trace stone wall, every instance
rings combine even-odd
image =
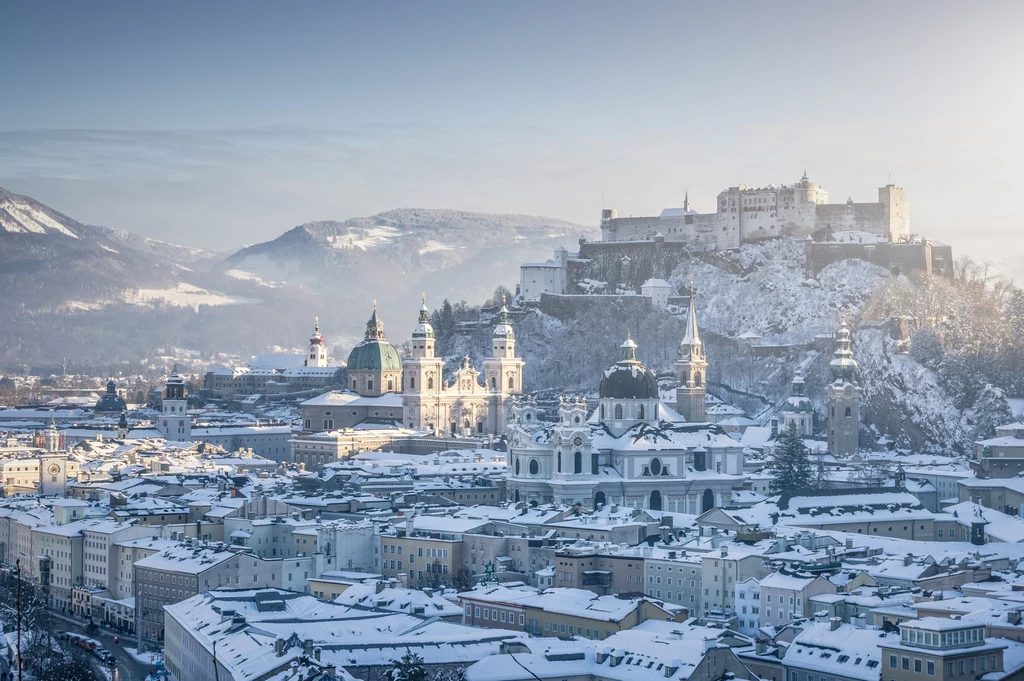
[[[855,243],[805,242],[806,268],[809,275],[815,276],[828,265],[846,259],[856,259],[865,260],[900,274],[909,275],[914,272],[921,272],[931,275],[952,278],[952,250],[948,245],[942,244],[935,247],[929,240],[918,243],[884,243],[868,244]],[[935,266],[937,254],[939,266]]]
[[[578,283],[584,279],[598,280],[607,283],[606,291],[614,291],[620,288],[638,292],[643,283],[652,277],[668,280],[674,268],[691,249],[687,244],[658,238],[645,241],[613,242],[580,242],[579,265],[571,268],[566,293],[584,293]]]
[[[571,319],[585,312],[590,313],[595,310],[602,311],[619,316],[632,312],[638,312],[642,314],[650,311],[652,302],[650,297],[639,295],[569,295],[543,294],[537,307],[544,313],[561,320]]]

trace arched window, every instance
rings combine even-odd
[[[389,393],[390,392],[394,390],[393,379],[389,378],[387,383],[388,387],[387,389]]]
[[[508,388],[509,390],[514,389],[514,377],[509,375],[508,380]]]
[[[353,379],[352,382],[352,390],[355,391],[357,390],[357,383],[355,379]]]
[[[602,405],[600,405],[600,417],[602,420],[606,418],[605,411],[605,407],[602,403]]]
[[[305,430],[310,430],[311,426],[311,420],[309,419],[305,419],[304,426]]]
[[[482,434],[484,430],[484,424],[482,420],[481,420],[477,422],[477,432],[478,434]]]
[[[660,491],[656,490],[653,490],[650,495],[649,502],[649,510],[656,510],[660,511],[662,508],[662,497]]]
[[[323,422],[323,429],[328,431],[333,430],[333,419],[324,419]]]
[[[520,473],[520,459],[516,458],[514,466],[515,466],[515,474],[518,476]]]
[[[644,406],[645,405],[641,404],[637,406],[637,418],[641,420],[645,418],[645,411]]]
[[[491,379],[491,387],[492,389],[496,389],[496,377],[492,376]]]
[[[606,496],[604,492],[599,490],[595,493],[594,500],[594,507],[596,511],[601,507],[605,505],[606,501]]]
[[[410,389],[415,389],[415,377],[410,377],[409,384]]]
[[[583,466],[582,453],[577,450],[574,454],[574,473],[579,474],[583,473]]]
[[[557,455],[556,460],[557,467],[556,468],[557,472],[561,472],[562,470],[562,456],[560,451]]]
[[[591,472],[593,475],[597,475],[599,466],[598,463],[598,454],[595,452],[591,454]]]
[[[845,410],[844,416],[848,419],[852,417],[852,411],[850,407],[846,407]]]
[[[618,404],[614,408],[614,419],[621,420],[623,417],[622,405]]]
[[[694,383],[695,387],[701,387],[702,381],[702,377],[700,372],[696,372],[694,376]]]
[[[539,472],[539,462],[535,459],[531,459],[529,463],[529,473],[532,475],[537,475]]]
[[[433,389],[434,387],[434,379],[432,376],[427,379],[428,383],[427,388],[429,389]]]

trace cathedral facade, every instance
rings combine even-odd
[[[536,404],[529,400],[518,402],[512,408],[508,430],[510,467],[507,485],[509,500],[537,505],[549,503],[578,504],[591,508],[614,504],[647,509],[697,514],[730,503],[733,490],[743,488],[744,448],[717,426],[702,421],[690,422],[660,400],[655,374],[636,358],[637,345],[629,338],[621,345],[622,359],[605,372],[600,385],[598,405],[589,413],[585,399],[561,400],[557,423],[541,422]]]
[[[524,361],[515,354],[515,335],[509,321],[507,308],[503,306],[492,334],[491,353],[483,362],[483,373],[471,366],[467,356],[450,381],[445,381],[443,376],[444,360],[435,354],[435,337],[424,300],[411,340],[411,356],[404,359],[402,396],[404,423],[407,427],[439,431],[451,435],[496,435],[504,432],[509,405],[514,397],[522,393],[522,378]]]

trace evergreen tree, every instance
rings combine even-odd
[[[428,675],[425,667],[423,658],[417,654],[413,653],[407,649],[401,660],[393,660],[388,673],[388,678],[392,681],[428,681]]]
[[[1004,391],[990,384],[986,384],[974,405],[973,409],[976,426],[976,439],[986,439],[996,437],[996,427],[1013,422],[1014,416],[1011,408],[1005,397]]]
[[[772,464],[769,470],[771,476],[770,490],[773,494],[790,493],[812,487],[814,482],[812,470],[808,457],[807,449],[801,437],[796,432],[795,424],[790,424],[790,428],[779,436]]]

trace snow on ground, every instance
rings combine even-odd
[[[796,239],[779,239],[756,244],[745,244],[733,257],[749,274],[739,276],[699,260],[688,260],[677,267],[670,282],[681,291],[693,277],[697,283],[697,308],[702,327],[721,334],[736,337],[749,331],[762,337],[762,344],[807,343],[817,335],[834,332],[842,310],[859,310],[879,287],[892,277],[886,269],[861,260],[846,260],[831,264],[820,272],[817,279],[809,278],[805,271],[804,244]]]
[[[248,281],[262,286],[275,288],[284,286],[286,282],[278,281],[266,281],[254,273],[242,270],[234,269],[224,271],[226,276],[236,279]]]
[[[365,229],[350,228],[349,234],[334,237],[331,243],[334,248],[343,249],[352,249],[356,248],[365,251],[369,249],[394,242],[397,237],[401,235],[401,231],[393,227],[381,225]]]
[[[423,255],[427,253],[442,251],[450,251],[455,249],[448,245],[435,241],[427,241],[419,250],[419,254]]]
[[[13,233],[35,233],[44,234],[56,232],[68,237],[79,238],[76,234],[71,231],[45,213],[28,204],[7,200],[0,203],[0,227],[5,231]]]
[[[239,297],[213,292],[185,283],[180,283],[173,288],[163,289],[140,289],[136,292],[126,292],[124,299],[128,304],[143,305],[159,302],[178,307],[191,307],[197,310],[202,305],[214,306],[258,303],[258,300]]]
[[[147,652],[139,653],[136,648],[126,646],[121,648],[130,656],[138,662],[144,665],[153,665],[155,662],[163,660],[163,653],[155,652]]]
[[[118,254],[120,252],[116,250],[106,246],[102,244],[98,244],[102,249],[111,253]]]
[[[102,309],[110,303],[106,302],[94,302],[72,301],[66,301],[62,307],[68,311],[93,311]]]

